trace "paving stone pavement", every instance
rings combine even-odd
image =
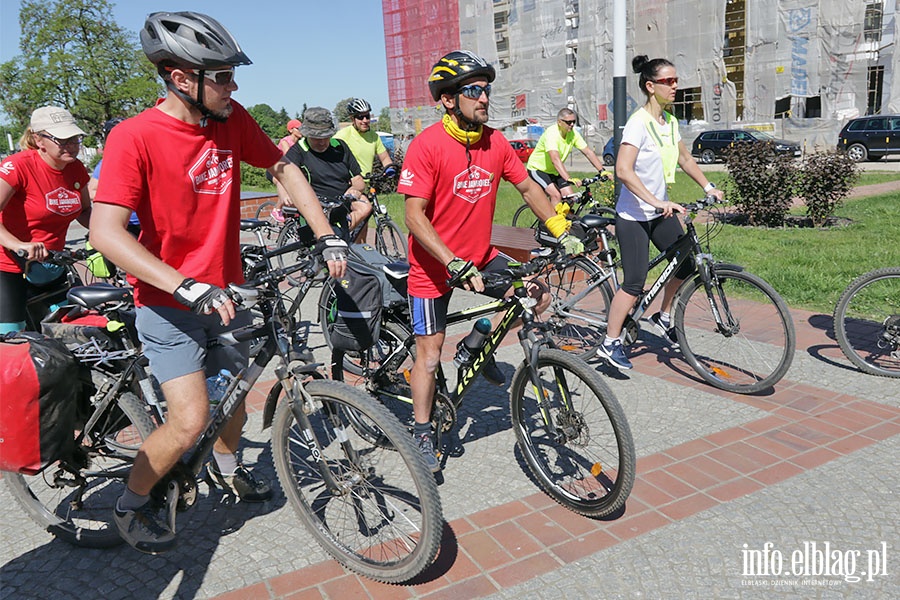
[[[646,350],[633,358],[637,369],[622,377],[595,361],[626,410],[638,454],[638,480],[623,516],[605,521],[587,520],[561,508],[541,492],[528,475],[509,425],[507,390],[479,382],[466,399],[460,414],[461,455],[449,457],[440,490],[448,528],[437,564],[410,586],[388,586],[369,582],[346,572],[317,546],[299,522],[277,484],[275,499],[262,505],[226,504],[221,493],[201,483],[198,506],[179,517],[179,546],[163,556],[146,556],[124,546],[104,551],[74,548],[41,531],[15,503],[0,482],[0,600],[58,598],[98,599],[139,598],[536,598],[900,598],[900,506],[898,502],[900,451],[900,381],[863,375],[850,367],[831,338],[826,316],[793,310],[799,341],[790,372],[772,393],[741,397],[710,388],[651,334],[645,334]],[[771,558],[779,551],[788,570],[792,555],[813,543],[821,550],[827,542],[843,569],[840,576],[766,576],[744,573],[746,556],[761,556],[768,542]],[[268,432],[260,431],[261,414],[252,411],[245,435],[244,460],[275,482]],[[509,378],[522,352],[513,342],[500,350],[498,362]],[[887,567],[885,575],[864,576],[869,556]],[[321,336],[313,325],[309,341],[319,359],[324,358]],[[314,315],[316,288],[304,304],[305,317]],[[469,303],[473,296],[458,292],[456,303]],[[463,335],[469,328],[463,324],[449,334]]]

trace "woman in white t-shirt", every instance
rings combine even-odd
[[[641,293],[647,277],[650,241],[659,250],[665,249],[684,232],[676,213],[685,212],[682,207],[668,200],[667,185],[674,182],[675,169],[678,164],[705,192],[723,198],[722,192],[709,182],[681,140],[677,120],[662,108],[674,101],[678,82],[675,66],[665,58],[649,60],[646,55],[634,57],[632,64],[634,72],[640,74],[640,86],[647,99],[646,103],[631,115],[625,127],[617,156],[616,175],[622,184],[616,206],[617,213],[616,228],[624,272],[622,285],[612,300],[606,337],[597,353],[619,369],[632,369],[622,344],[622,330],[626,317]],[[676,272],[676,276],[664,289],[661,310],[649,319],[661,335],[677,348],[669,317],[670,307],[682,279],[690,274],[691,265],[687,263]]]

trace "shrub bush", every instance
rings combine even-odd
[[[738,144],[725,153],[726,167],[731,179],[727,188],[728,196],[736,206],[749,220],[749,224],[757,226],[781,226],[791,205],[798,173],[798,167],[790,155],[775,153],[773,144],[767,143],[755,143],[753,144]]]
[[[254,187],[266,190],[275,190],[275,185],[266,178],[264,169],[254,167],[242,162],[240,166],[241,168],[241,181],[242,187]]]
[[[845,154],[831,150],[808,155],[803,162],[797,184],[796,193],[805,203],[807,216],[812,220],[813,226],[818,227],[825,225],[828,218],[832,217],[859,178],[859,166]]]

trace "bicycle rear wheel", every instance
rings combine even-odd
[[[123,492],[131,466],[140,446],[156,427],[145,405],[130,392],[125,392],[102,415],[92,431],[75,450],[71,458],[50,465],[37,475],[31,476],[9,473],[3,477],[12,495],[34,521],[57,538],[76,546],[92,548],[105,548],[115,546],[123,542],[113,521],[113,513],[116,501]]]
[[[271,214],[277,203],[273,201],[265,201],[259,205],[255,214],[255,218],[261,220],[265,220],[274,225],[277,223]]]
[[[296,421],[291,401],[282,401],[277,408],[272,431],[276,471],[287,498],[308,530],[329,554],[346,567],[373,580],[389,583],[404,583],[422,572],[434,560],[442,534],[443,519],[436,483],[411,437],[385,409],[361,391],[334,381],[313,381],[305,384],[306,391],[312,398],[312,406],[302,408],[311,426],[308,430]],[[349,423],[348,414],[355,414],[373,423],[390,441],[391,449],[378,447],[361,437]],[[324,468],[335,483],[331,486],[324,478]]]
[[[376,231],[376,249],[383,255],[395,261],[405,261],[407,258],[407,239],[396,224],[392,221],[388,221],[378,223]]]
[[[624,413],[613,393],[597,373],[581,360],[556,349],[542,349],[535,367],[544,392],[539,394],[531,380],[530,369],[523,363],[514,374],[510,390],[511,417],[518,444],[531,471],[543,489],[557,502],[576,513],[592,517],[608,516],[623,507],[634,483],[636,463],[633,439]]]
[[[900,266],[874,270],[855,279],[842,294],[836,305],[834,316],[834,329],[836,338],[843,353],[854,365],[864,372],[875,375],[896,378],[900,377]]]
[[[292,218],[281,229],[276,240],[276,247],[281,248],[289,244],[306,239],[311,245],[315,242],[310,238],[311,234],[308,226],[304,219]],[[305,249],[294,253],[289,253],[276,256],[279,268],[283,269],[292,266],[298,262],[306,251]],[[294,286],[299,286],[303,281],[291,276],[285,277],[289,283]]]
[[[548,272],[545,279],[550,291],[551,303],[548,309],[542,316],[550,325],[549,333],[556,347],[561,350],[586,358],[592,354],[603,340],[606,330],[609,308],[614,292],[605,271],[587,258],[581,257],[564,268],[554,269]]]
[[[768,283],[750,273],[712,265],[711,275],[715,276],[711,294],[717,311],[725,325],[718,325],[710,305],[710,299],[699,276],[685,282],[679,291],[675,302],[674,323],[681,352],[693,369],[707,382],[716,387],[730,392],[747,394],[767,389],[782,379],[791,364],[796,342],[793,322],[788,308],[776,291]]]

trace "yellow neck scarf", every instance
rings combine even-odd
[[[442,123],[445,130],[452,138],[464,144],[466,143],[473,144],[478,142],[483,132],[483,128],[480,124],[475,131],[465,131],[458,126],[452,119],[449,114],[445,114],[442,119]]]

